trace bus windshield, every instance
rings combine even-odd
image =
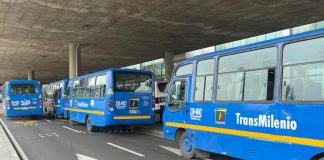
[[[152,75],[143,73],[125,72],[115,72],[114,85],[115,91],[118,92],[141,92],[150,93],[152,90]]]
[[[37,85],[35,84],[11,84],[11,94],[36,94],[37,92]]]

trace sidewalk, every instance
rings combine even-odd
[[[20,159],[16,151],[10,141],[3,128],[1,124],[0,125],[0,159],[3,160],[20,160]],[[2,110],[1,110],[0,111],[0,115],[2,115]],[[1,107],[0,108],[1,109]]]

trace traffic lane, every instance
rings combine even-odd
[[[79,147],[74,147],[78,153],[83,153],[92,157],[100,159],[102,158],[107,159],[121,159],[125,160],[142,159],[149,159],[156,160],[154,159],[165,160],[175,159],[180,160],[184,158],[174,153],[164,149],[161,145],[169,148],[177,149],[177,143],[163,138],[148,135],[134,131],[128,130],[118,130],[118,129],[99,132],[90,133],[86,131],[86,127],[83,125],[77,125],[69,126],[67,121],[63,125],[73,129],[74,131],[70,130],[71,134],[72,132],[79,133],[70,138],[73,140],[73,144]],[[96,148],[95,152],[88,148]],[[130,152],[136,152],[135,154]],[[124,149],[129,151],[122,150]],[[124,148],[122,149],[118,147]],[[109,154],[106,153],[109,152]]]
[[[179,155],[180,151],[176,142],[157,137],[136,132],[125,132],[118,130],[111,130],[107,132],[103,132],[91,133],[87,132],[84,125],[77,125],[69,126],[68,120],[51,120],[45,119],[33,124],[16,125],[15,120],[10,120],[13,122],[7,124],[19,133],[25,133],[22,135],[18,135],[18,139],[23,143],[22,147],[32,159],[52,159],[76,159],[75,155],[78,153],[84,155],[97,159],[155,159],[184,159]],[[45,141],[32,141],[32,145],[39,146],[38,150],[32,149],[29,140],[36,139],[38,135],[42,135]],[[20,132],[18,128],[28,128],[33,132],[27,131]],[[213,156],[213,159],[228,159],[220,156]],[[38,153],[45,153],[41,155]]]
[[[44,128],[45,125],[47,125],[44,121],[28,117],[8,118],[3,117],[5,116],[0,116],[0,117],[5,123],[10,130],[17,141],[27,156],[29,158],[33,160],[57,160],[57,158],[62,159],[73,160],[77,160],[74,148],[71,141],[68,140],[70,139],[63,134],[58,133],[53,129]]]
[[[28,157],[33,160],[53,160],[62,159],[67,160],[71,160],[78,159],[76,155],[78,154],[93,158],[94,159],[106,159],[110,160],[117,159],[132,159],[136,160],[141,158],[129,156],[122,151],[109,146],[95,138],[91,136],[86,136],[86,134],[92,134],[85,132],[75,132],[76,129],[69,128],[75,131],[73,131],[62,127],[68,127],[65,123],[49,120],[40,120],[36,123],[28,124],[30,121],[34,121],[36,120],[31,120],[27,117],[16,119],[10,119],[5,122],[9,129],[14,131],[13,134],[25,152]],[[22,121],[27,123],[21,123]]]
[[[126,147],[138,152],[144,155],[146,159],[156,159],[167,160],[175,159],[180,160],[185,159],[181,155],[179,147],[177,142],[162,138],[157,135],[135,131],[131,131],[127,130],[126,131],[115,129],[110,130],[106,130],[105,132],[96,132],[91,134],[90,136],[94,136],[101,141],[103,140],[110,141],[106,143],[118,144],[120,146]],[[211,160],[236,160],[238,159],[226,156],[217,154],[211,154],[211,158],[203,158],[206,160],[210,159]],[[74,125],[70,127],[78,131],[86,132],[86,126],[82,125]],[[87,151],[83,151],[82,153],[87,153]],[[120,159],[120,156],[115,158]],[[88,139],[91,141],[93,139]],[[89,155],[92,153],[88,153]]]
[[[124,142],[130,139],[125,139],[125,136],[133,137],[134,139],[138,139],[137,135],[141,136],[140,140],[152,137],[150,136],[144,137],[140,134],[136,133],[119,133],[113,134],[104,132],[92,133],[87,133],[84,125],[76,125],[71,127],[65,122],[59,122],[48,120],[41,120],[36,123],[28,124],[28,120],[26,123],[16,123],[23,120],[21,119],[12,119],[6,120],[1,117],[5,122],[9,129],[12,130],[13,134],[30,159],[38,160],[39,159],[76,159],[76,153],[77,153],[98,159],[152,159],[182,159],[178,156],[168,151],[164,151],[151,142],[148,148],[142,148],[141,143],[134,145],[131,144],[134,142]],[[129,152],[132,151],[139,153],[138,149],[146,151],[142,153],[143,157],[137,155]],[[122,147],[128,149],[128,152],[117,147]],[[68,127],[76,131],[74,131],[62,127],[63,126]],[[161,139],[153,137],[155,139]],[[116,145],[114,146],[108,144],[110,144]]]

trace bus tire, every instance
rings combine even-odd
[[[179,144],[181,152],[186,159],[191,159],[195,158],[195,154],[196,150],[192,145],[192,139],[188,134],[187,132],[183,132],[180,138]]]
[[[87,117],[86,121],[86,125],[88,132],[96,132],[97,131],[97,127],[91,124],[91,122],[90,117]]]

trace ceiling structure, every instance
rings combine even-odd
[[[45,80],[58,80],[68,77],[68,43],[80,43],[82,47],[82,62],[81,73],[92,72],[112,67],[120,67],[143,62],[163,57],[166,51],[178,53],[194,50],[214,45],[241,39],[275,31],[292,27],[324,20],[324,1],[315,0],[205,0],[78,0],[0,0],[0,82],[10,79],[27,79],[27,70],[31,69],[35,71],[36,79]]]

